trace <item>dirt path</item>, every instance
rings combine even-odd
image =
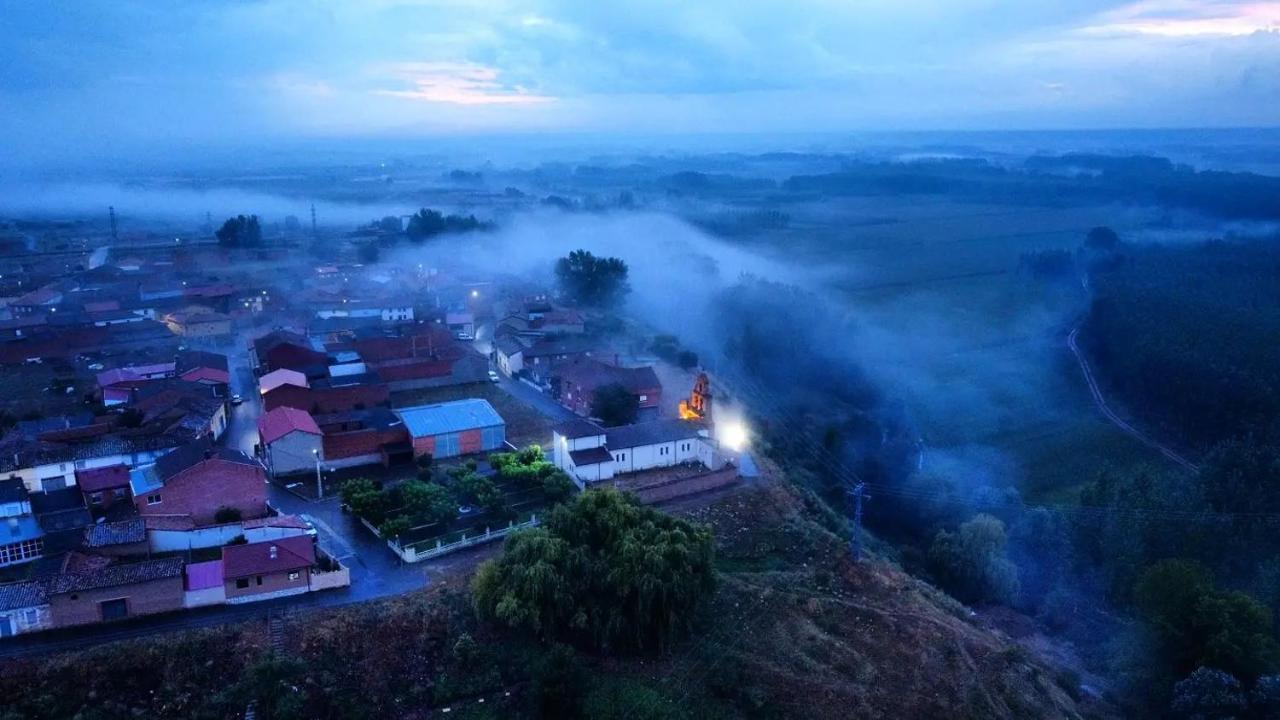
[[[1199,467],[1168,447],[1153,439],[1123,419],[1110,408],[1097,383],[1088,361],[1078,346],[1079,325],[1072,329],[1067,339],[1067,345],[1077,360],[1088,386],[1094,402],[1100,411],[1112,424],[1149,447],[1161,453],[1166,458],[1193,473],[1199,473]]]

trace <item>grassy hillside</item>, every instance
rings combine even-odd
[[[1074,718],[1090,716],[1072,696],[1073,678],[1050,668],[1001,635],[982,628],[965,608],[883,561],[850,564],[844,540],[823,526],[825,515],[788,486],[770,485],[742,491],[689,514],[715,528],[721,586],[700,618],[695,634],[667,656],[623,659],[581,654],[574,682],[584,715],[591,718],[930,717],[977,718]],[[537,717],[534,707],[547,682],[539,677],[546,649],[478,625],[464,587],[471,563],[459,563],[429,591],[387,601],[289,616],[285,652],[279,659],[268,654],[265,628],[256,623],[112,645],[64,655],[7,663],[0,675],[0,695],[7,699],[3,718],[234,717],[255,700],[261,717],[426,717],[428,709],[452,708],[451,717]]]

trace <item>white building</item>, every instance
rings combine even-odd
[[[410,321],[414,319],[414,309],[412,305],[390,304],[375,302],[344,300],[339,303],[317,309],[315,314],[318,319],[345,318],[379,318],[384,321]]]
[[[687,463],[699,463],[710,469],[719,465],[716,444],[707,425],[693,421],[669,419],[605,429],[586,420],[572,420],[554,429],[552,454],[554,464],[570,475],[581,488],[623,474]]]

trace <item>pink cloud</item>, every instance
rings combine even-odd
[[[536,94],[519,85],[509,85],[502,82],[498,69],[473,63],[397,63],[381,69],[411,86],[409,89],[374,89],[375,94],[412,99],[424,102],[445,103],[461,105],[493,105],[504,104],[521,105],[543,103],[555,100],[550,96]]]
[[[1142,0],[1100,15],[1097,23],[1083,28],[1082,32],[1090,34],[1108,34],[1127,33],[1176,37],[1207,35],[1245,35],[1260,32],[1280,30],[1280,3],[1268,2],[1210,2],[1191,0]]]

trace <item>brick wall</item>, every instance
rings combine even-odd
[[[197,525],[214,524],[217,510],[225,506],[239,509],[243,519],[263,517],[267,514],[265,472],[258,466],[231,462],[214,458],[195,465],[169,479],[162,488],[134,498],[140,515],[190,515]],[[149,504],[148,497],[159,494],[160,503]]]
[[[708,472],[685,478],[674,478],[650,485],[633,487],[632,490],[643,504],[654,504],[727,486],[736,482],[740,476],[736,467],[729,467],[721,470]]]
[[[50,598],[50,607],[54,628],[102,622],[99,602],[121,598],[126,598],[129,617],[177,610],[184,607],[183,576],[178,576],[138,584],[55,595]]]

